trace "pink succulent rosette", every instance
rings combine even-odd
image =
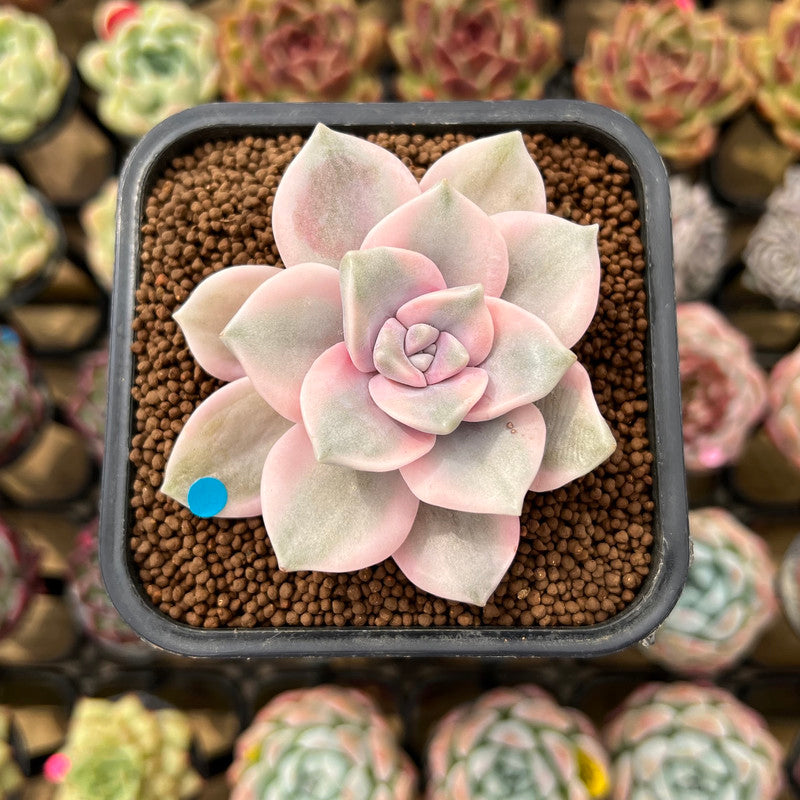
[[[652,644],[643,651],[648,657],[674,671],[695,676],[712,675],[740,661],[777,614],[778,606],[775,590],[776,569],[765,541],[723,508],[702,508],[689,513],[690,533],[693,545],[693,559],[684,589],[677,604],[658,631]]]
[[[399,159],[376,144],[319,125],[283,175],[272,205],[272,229],[285,269],[254,265],[228,267],[203,281],[175,316],[198,363],[210,374],[230,382],[196,408],[171,450],[161,491],[203,516],[244,517],[262,514],[281,570],[354,571],[393,557],[406,576],[421,589],[449,599],[484,605],[515,556],[520,534],[519,516],[527,491],[550,491],[594,469],[615,451],[615,439],[597,407],[588,374],[569,348],[581,338],[595,314],[600,280],[597,226],[584,226],[547,214],[544,183],[518,131],[460,145],[432,165],[419,183]]]
[[[609,759],[594,727],[586,716],[577,710],[560,706],[548,693],[533,685],[495,689],[452,711],[437,724],[427,748],[427,783],[426,800],[508,800],[512,798],[594,800],[607,797],[610,772]]]
[[[775,364],[769,378],[768,393],[768,414],[764,424],[766,429],[775,446],[800,470],[800,346]]]
[[[736,460],[740,454],[750,430],[762,416],[766,400],[766,377],[753,358],[749,340],[729,324],[721,314],[710,305],[700,302],[678,304],[677,310],[678,340],[683,409],[684,454],[687,470],[700,472],[715,469]]]
[[[611,800],[652,800],[656,798],[681,798],[747,800],[775,800],[781,790],[781,747],[768,730],[762,718],[726,691],[717,687],[678,682],[669,684],[653,683],[642,686],[629,696],[603,731],[612,762],[612,785]]]

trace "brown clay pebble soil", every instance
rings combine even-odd
[[[130,543],[143,585],[153,604],[173,619],[208,628],[270,626],[585,626],[607,619],[631,602],[648,571],[652,541],[651,454],[647,437],[644,352],[646,330],[643,249],[638,234],[640,225],[627,166],[613,155],[602,153],[576,138],[555,142],[542,135],[526,136],[528,147],[546,181],[549,212],[583,224],[600,223],[599,243],[603,270],[598,311],[585,337],[574,349],[589,371],[600,408],[620,443],[610,460],[590,474],[555,492],[529,495],[522,514],[522,538],[516,559],[484,609],[431,597],[410,584],[391,560],[372,568],[341,575],[280,572],[261,518],[204,521],[158,492],[165,463],[175,438],[195,407],[221,384],[196,365],[172,316],[201,279],[225,266],[249,263],[280,264],[269,224],[272,199],[283,170],[303,144],[302,138],[248,139],[201,144],[192,154],[176,158],[156,184],[146,206],[133,350],[137,361],[135,385],[136,428],[130,456],[136,471],[131,501],[135,521]],[[378,134],[370,138],[400,156],[418,178],[441,154],[473,137],[451,134],[441,137]]]

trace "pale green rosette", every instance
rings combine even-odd
[[[68,59],[59,51],[53,31],[45,21],[36,15],[22,12],[14,7],[2,6],[0,10],[0,99],[0,143],[14,144],[26,140],[43,124],[54,116],[59,107],[69,81],[70,69]]]
[[[612,800],[775,800],[781,788],[781,748],[757,713],[744,705],[723,689],[689,683],[660,684],[653,683],[640,687],[623,704],[604,731],[607,746],[612,758],[613,782]]]
[[[0,300],[4,297],[18,284],[33,277],[46,266],[55,249],[58,239],[57,227],[47,217],[39,201],[16,171],[0,163]]]
[[[94,276],[106,290],[110,290],[112,285],[115,254],[116,214],[118,183],[117,179],[109,179],[97,194],[81,208],[80,220],[86,236],[86,255],[88,264]]]
[[[215,49],[216,27],[208,17],[190,10],[182,3],[158,0],[142,3],[139,12],[116,25],[109,40],[93,42],[85,46],[78,57],[78,66],[85,81],[99,92],[98,113],[103,122],[119,134],[132,137],[141,136],[160,121],[177,112],[213,99],[217,93],[219,67]]]

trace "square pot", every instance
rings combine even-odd
[[[540,102],[380,104],[215,104],[190,109],[160,124],[142,139],[128,159],[121,179],[111,329],[108,424],[101,500],[100,553],[103,576],[115,606],[138,633],[157,646],[186,655],[220,657],[374,655],[516,655],[562,657],[595,656],[619,650],[645,638],[664,620],[680,594],[688,568],[689,546],[683,458],[668,185],[664,164],[645,135],[626,117],[597,105],[561,100]],[[639,208],[648,322],[645,355],[648,402],[647,432],[652,456],[653,541],[649,574],[629,605],[613,617],[586,627],[460,627],[412,628],[368,627],[205,629],[175,621],[152,605],[139,581],[129,547],[133,469],[128,457],[136,421],[131,394],[136,365],[132,350],[136,290],[140,281],[141,227],[148,195],[171,159],[206,141],[249,136],[308,135],[318,121],[342,131],[363,135],[373,132],[437,134],[450,131],[486,135],[511,130],[561,137],[577,136],[623,160],[628,166]]]

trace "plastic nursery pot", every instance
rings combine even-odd
[[[130,155],[121,178],[117,224],[115,284],[112,301],[109,408],[101,502],[100,553],[104,581],[119,612],[142,637],[163,648],[190,656],[229,657],[375,655],[445,656],[450,655],[588,657],[620,650],[647,637],[665,619],[681,592],[688,566],[689,544],[683,458],[668,185],[665,167],[650,141],[630,119],[600,106],[569,100],[490,103],[326,104],[210,104],[185,111],[159,124],[143,138]],[[647,430],[652,456],[653,541],[649,574],[633,600],[620,613],[596,624],[579,627],[442,627],[376,627],[196,628],[163,614],[148,600],[130,551],[129,541],[133,520],[131,505],[134,471],[128,457],[136,420],[131,393],[136,366],[132,349],[136,291],[140,281],[141,226],[149,193],[174,157],[213,140],[300,134],[308,137],[318,122],[357,136],[377,132],[434,135],[453,131],[483,136],[514,130],[559,138],[576,136],[624,161],[629,167],[633,191],[638,202],[645,267],[648,325],[645,353],[648,405]]]

